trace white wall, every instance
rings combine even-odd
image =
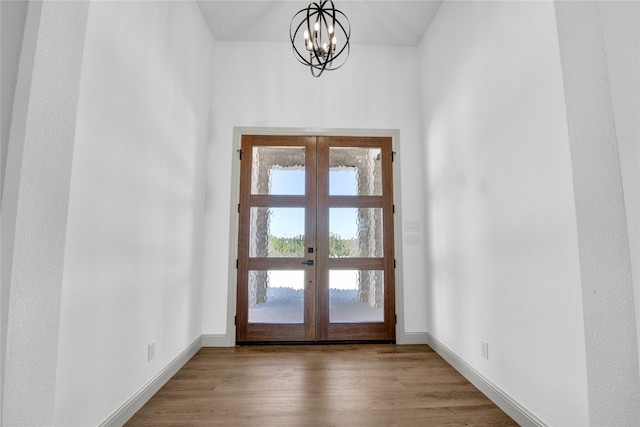
[[[639,351],[640,353],[640,123],[638,119],[640,112],[640,3],[627,1],[600,1],[599,6],[601,15],[611,93],[615,118],[615,123],[622,176],[631,261]]]
[[[355,46],[345,66],[337,71],[327,72],[317,79],[312,78],[308,69],[296,61],[288,43],[215,42],[213,135],[209,163],[207,219],[208,224],[204,297],[204,334],[226,334],[227,288],[232,273],[229,269],[229,222],[232,181],[232,163],[237,160],[233,145],[233,127],[260,127],[394,129],[400,129],[400,145],[402,196],[402,220],[422,221],[423,213],[422,183],[416,179],[422,169],[419,116],[418,66],[415,48]],[[424,263],[424,244],[404,248],[404,311],[405,332],[425,332],[426,273]]]
[[[29,7],[15,99],[3,197],[2,237],[3,287],[9,286],[5,370],[2,399],[2,425],[54,425],[56,369],[66,229],[76,118],[88,7],[88,2],[33,2]]]
[[[1,24],[0,29],[1,59],[0,64],[1,70],[0,74],[1,84],[0,89],[1,97],[0,120],[1,126],[0,143],[0,186],[4,188],[4,180],[9,141],[9,135],[15,90],[18,77],[18,67],[27,13],[28,2],[22,1],[13,1],[5,0],[0,3],[0,14]],[[0,194],[4,190],[0,189]]]
[[[429,298],[429,332],[440,342],[548,425],[579,426],[588,425],[585,351],[575,210],[560,58],[553,2],[444,2],[420,46],[424,107],[423,123],[428,167],[426,176],[432,274]],[[480,340],[490,343],[488,361],[480,356]]]
[[[202,245],[204,210],[204,163],[209,130],[213,42],[197,5],[191,2],[92,2],[90,7],[81,82],[69,207],[61,308],[56,391],[55,424],[69,426],[96,425],[105,419],[199,337],[202,331]],[[156,358],[147,363],[147,343],[156,342]]]
[[[0,5],[0,19],[1,23],[0,36],[0,163],[0,197],[4,196],[5,177],[14,100],[18,77],[18,73],[25,29],[28,3],[24,2],[2,1]],[[0,264],[2,265],[0,283],[0,408],[2,407],[2,401],[5,367],[5,356],[10,287],[10,273],[12,260],[13,232],[15,221],[7,219],[7,208],[2,208],[4,202],[0,202],[3,219],[0,233],[1,237]],[[2,411],[0,410],[0,424],[2,421]],[[11,215],[15,220],[15,211]],[[33,52],[28,56],[33,57]]]
[[[632,274],[619,148],[601,15],[598,2],[555,2],[555,7],[563,77],[576,211],[583,306],[589,410],[589,420],[592,425],[637,425],[640,421],[640,381]]]

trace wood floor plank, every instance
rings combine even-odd
[[[324,345],[266,346],[223,348],[202,348],[125,426],[354,426],[514,426],[518,425],[426,345]]]

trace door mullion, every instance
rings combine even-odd
[[[317,234],[318,248],[317,287],[318,298],[317,323],[317,340],[328,340],[329,308],[329,271],[328,267],[329,261],[329,155],[329,142],[327,137],[319,137],[317,149],[318,156],[317,165]]]
[[[313,260],[313,265],[309,265],[305,267],[305,303],[304,307],[305,329],[305,339],[308,341],[315,341],[317,334],[317,267],[318,261],[317,257],[318,251],[317,244],[317,209],[316,205],[317,183],[316,179],[317,173],[317,145],[315,137],[307,137],[305,141],[305,237],[306,244],[305,249],[305,260]]]

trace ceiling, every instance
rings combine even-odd
[[[382,1],[334,0],[335,7],[345,13],[351,24],[351,43],[356,44],[403,46],[417,46],[440,6],[443,0]],[[307,6],[311,0],[269,1],[271,0],[253,1],[236,0],[232,1],[210,0],[199,0],[198,3],[215,39],[222,41],[256,41],[289,42],[289,27],[294,14]]]

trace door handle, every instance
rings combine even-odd
[[[312,266],[314,265],[314,260],[306,260],[308,261],[303,261],[301,264]]]

